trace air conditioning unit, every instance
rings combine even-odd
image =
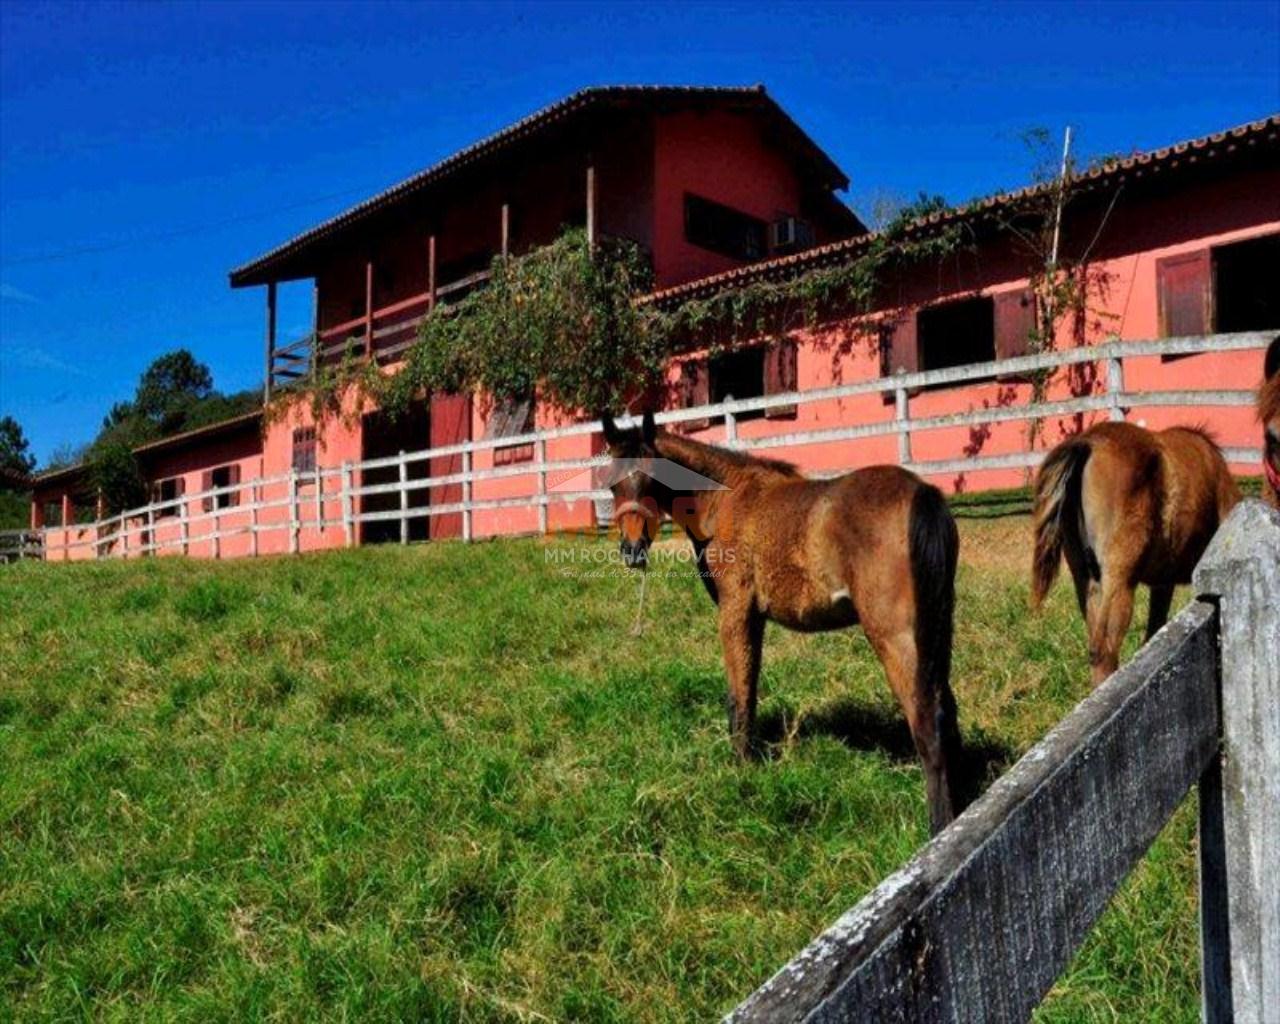
[[[786,217],[775,221],[770,226],[770,249],[775,252],[792,252],[811,247],[814,243],[813,227],[805,220],[795,217]]]

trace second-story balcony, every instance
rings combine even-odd
[[[490,269],[483,269],[393,303],[293,340],[281,346],[269,346],[267,366],[270,390],[274,392],[311,378],[317,368],[337,365],[347,358],[372,359],[383,365],[398,361],[417,339],[419,326],[433,310],[443,311],[486,283],[491,277]]]

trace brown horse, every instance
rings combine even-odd
[[[868,468],[828,481],[807,480],[791,465],[716,447],[655,429],[652,413],[645,413],[641,427],[621,431],[607,415],[602,417],[606,441],[615,460],[614,500],[623,557],[630,567],[645,568],[649,546],[664,513],[685,529],[692,542],[704,583],[719,611],[719,631],[728,679],[729,732],[735,751],[744,759],[755,752],[753,735],[764,625],[768,619],[797,631],[826,631],[861,623],[908,722],[924,770],[932,829],[939,832],[961,809],[957,787],[961,750],[955,703],[949,682],[958,533],[942,493],[905,470],[889,466]]]
[[[1263,468],[1264,476],[1262,496],[1272,505],[1280,509],[1280,336],[1269,344],[1264,362],[1264,379],[1259,391],[1257,408],[1264,432]]]
[[[1239,499],[1238,489],[1216,444],[1201,430],[1179,427],[1153,432],[1129,423],[1107,421],[1059,444],[1042,463],[1034,487],[1034,548],[1032,603],[1038,609],[1055,578],[1064,553],[1073,578],[1079,606],[1085,617],[1093,684],[1099,683],[1117,668],[1121,644],[1132,618],[1134,589],[1141,583],[1151,588],[1147,640],[1166,622],[1176,584],[1190,582],[1191,572],[1219,524]]]

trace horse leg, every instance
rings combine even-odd
[[[727,706],[730,737],[736,754],[744,760],[754,755],[754,732],[764,619],[753,607],[737,607],[722,604],[720,615],[720,636],[728,683]]]
[[[1089,653],[1092,685],[1097,686],[1118,668],[1121,647],[1132,617],[1134,589],[1128,580],[1128,576],[1110,572],[1104,567],[1102,583],[1090,585],[1088,625],[1089,633]]]
[[[1174,592],[1174,585],[1150,585],[1150,593],[1149,612],[1145,640],[1149,641],[1162,626],[1167,622]]]
[[[921,679],[918,667],[919,660],[914,630],[903,628],[886,637],[875,633],[864,624],[864,631],[880,659],[892,690],[906,718],[924,773],[932,834],[936,834],[954,819],[959,802],[958,789],[959,763],[953,763],[949,755],[958,753],[960,747],[955,704],[948,682]]]

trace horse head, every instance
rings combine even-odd
[[[656,447],[656,429],[652,411],[645,411],[640,427],[620,429],[608,413],[601,415],[604,437],[613,461],[610,483],[614,504],[614,519],[620,530],[620,549],[625,565],[635,569],[646,569],[648,548],[656,535],[662,512],[657,494],[658,484],[650,469],[658,455]]]

